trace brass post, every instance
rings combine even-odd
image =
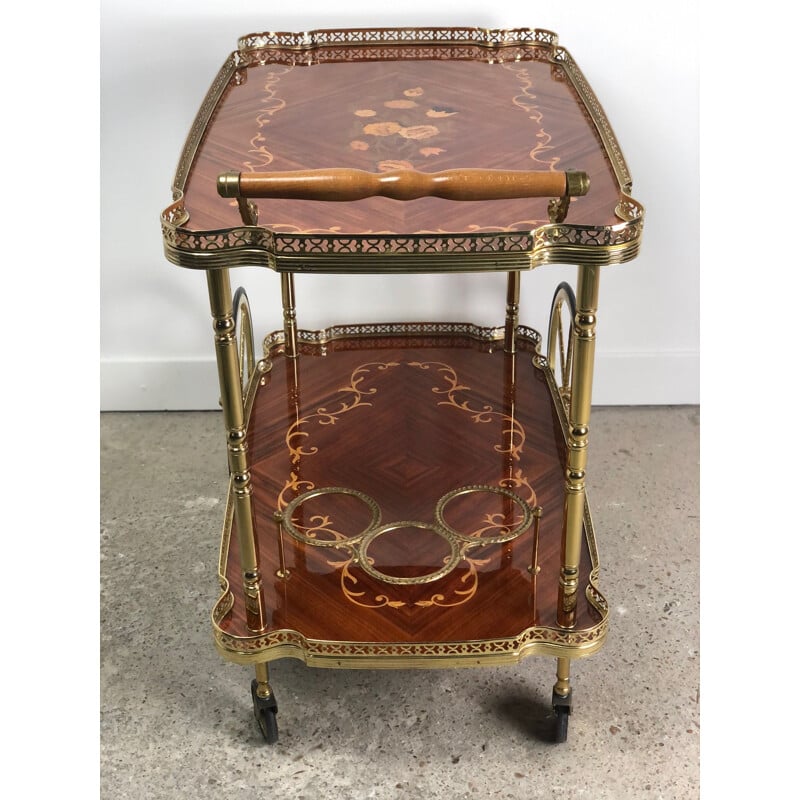
[[[558,657],[557,660],[557,680],[554,686],[553,690],[555,694],[561,697],[568,697],[571,691],[570,680],[570,659]]]
[[[577,306],[573,329],[574,352],[572,390],[569,412],[567,465],[566,470],[564,518],[561,545],[561,566],[558,603],[558,625],[567,628],[574,627],[577,598],[585,497],[585,479],[595,344],[596,314],[599,292],[599,266],[579,266],[577,293]]]
[[[299,358],[289,356],[289,352],[284,352],[287,357],[285,361],[285,382],[286,388],[285,392],[289,424],[299,424],[301,417]],[[298,453],[289,457],[287,467],[297,484],[302,484],[302,477],[303,465],[301,455]],[[302,546],[294,555],[299,560],[296,566],[301,569],[306,565],[306,549]],[[283,515],[278,528],[280,550],[283,557]]]
[[[279,511],[275,511],[273,517],[276,523],[279,555],[279,569],[276,573],[276,576],[284,580],[288,580],[290,573],[286,566],[283,536],[283,514]]]
[[[504,401],[503,412],[507,420],[502,431],[503,437],[499,450],[505,455],[503,475],[508,488],[514,485],[514,436],[516,428],[516,377],[517,355],[515,350],[510,351],[506,349],[504,353],[503,375],[504,385]],[[505,495],[503,503],[504,518],[513,526],[514,500],[510,497]],[[512,542],[507,542],[504,547],[504,553],[510,553],[513,548]],[[512,347],[514,342],[513,330],[511,336]]]
[[[268,664],[265,662],[255,664],[255,675],[257,683],[256,692],[257,697],[264,699],[268,698],[273,694],[269,682],[269,671]]]
[[[506,314],[505,324],[504,347],[505,352],[510,353],[516,353],[516,331],[518,323],[519,313],[520,291],[520,271],[509,271],[507,283]]]
[[[248,466],[244,409],[229,274],[228,269],[207,270],[209,298],[215,335],[215,345],[223,413],[228,445],[228,460],[234,495],[234,511],[240,551],[247,624],[249,629],[255,632],[263,631],[265,627],[264,605],[258,561],[257,539],[252,504],[251,476]]]
[[[531,564],[527,569],[532,575],[532,589],[535,594],[536,578],[542,568],[538,564],[538,555],[539,535],[540,523],[543,512],[542,507],[537,505],[533,509],[534,526],[533,533],[533,542]]]
[[[288,358],[295,358],[297,355],[297,329],[295,299],[293,275],[290,273],[281,273],[281,285],[285,340],[285,353]]]

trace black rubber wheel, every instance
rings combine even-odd
[[[254,715],[261,733],[267,744],[271,745],[277,743],[279,736],[277,720],[278,707],[273,693],[269,698],[262,698],[257,695],[257,690],[258,682],[254,679],[251,684],[251,693],[253,700],[253,705]]]
[[[568,727],[570,712],[570,708],[563,706],[557,706],[554,708],[555,714],[555,743],[562,743],[566,742],[568,733]]]
[[[277,712],[271,709],[262,709],[256,712],[256,719],[261,733],[267,744],[271,745],[277,743],[279,738],[277,719]]]

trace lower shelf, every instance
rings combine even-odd
[[[607,628],[607,604],[595,585],[599,566],[590,515],[586,509],[575,626],[562,629],[556,621],[566,456],[565,413],[547,363],[539,353],[539,333],[520,327],[514,355],[503,351],[502,330],[454,324],[396,325],[344,327],[314,334],[302,332],[298,358],[287,358],[281,334],[267,338],[266,354],[248,392],[248,444],[265,629],[255,634],[247,625],[232,494],[229,498],[220,557],[221,596],[213,611],[214,638],[223,657],[242,664],[295,656],[310,665],[347,668],[422,668],[513,663],[530,654],[578,657],[592,654],[603,644]]]

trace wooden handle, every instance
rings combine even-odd
[[[341,201],[354,201],[378,195],[398,200],[409,200],[430,196],[454,200],[486,200],[537,197],[585,196],[589,187],[589,178],[585,172],[572,171],[562,172],[490,170],[486,169],[461,169],[430,173],[402,170],[380,173],[371,173],[357,169],[333,168],[334,169],[261,173],[224,173],[218,177],[218,193],[223,197],[246,198],[272,198]]]

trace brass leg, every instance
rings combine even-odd
[[[248,628],[255,633],[265,629],[264,605],[258,561],[257,538],[251,500],[252,493],[250,472],[248,467],[244,411],[230,282],[227,268],[207,271],[208,290],[215,335],[215,345],[224,420],[227,432],[229,466],[234,494],[234,509],[241,559],[241,565],[245,599],[245,609]]]
[[[561,545],[561,567],[558,606],[558,624],[565,628],[574,627],[576,610],[585,497],[585,478],[595,345],[596,312],[599,292],[599,268],[595,266],[580,266],[578,276],[577,307],[573,332],[574,352],[571,402],[569,407],[568,452],[566,474],[564,520]]]
[[[272,690],[269,681],[269,670],[267,662],[263,663],[256,663],[255,668],[256,692],[257,697],[264,699],[272,696]]]
[[[553,688],[554,695],[562,698],[566,698],[571,694],[570,677],[570,658],[557,658],[557,680]]]

